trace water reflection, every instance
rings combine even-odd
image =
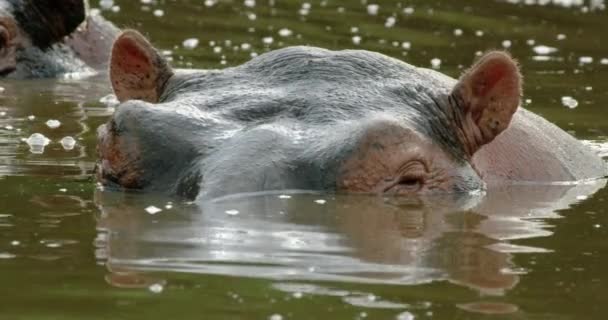
[[[560,218],[558,211],[588,197],[605,185],[605,181],[591,181],[574,185],[538,186],[514,186],[467,198],[395,199],[366,196],[329,195],[310,193],[282,194],[259,194],[231,197],[199,204],[176,204],[142,195],[98,192],[96,201],[101,209],[98,221],[97,258],[110,269],[109,282],[122,287],[126,274],[136,277],[126,282],[140,282],[147,286],[150,282],[135,278],[145,276],[137,272],[154,271],[167,271],[268,278],[279,280],[316,280],[364,283],[414,285],[438,281],[448,281],[490,295],[500,295],[517,285],[520,277],[526,270],[514,265],[513,253],[549,252],[543,248],[518,245],[515,239],[551,236],[549,219]],[[152,215],[144,209],[152,205],[163,210]]]

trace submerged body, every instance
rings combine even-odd
[[[430,70],[418,68],[380,54],[364,51],[333,51],[308,47],[293,47],[267,53],[241,66],[218,71],[173,71],[144,38],[136,32],[126,31],[114,44],[110,69],[111,80],[117,96],[122,103],[108,123],[99,129],[99,179],[106,184],[197,198],[209,198],[236,193],[286,189],[328,190],[399,195],[466,192],[483,189],[489,184],[529,181],[547,182],[579,180],[604,176],[604,162],[574,138],[544,119],[518,107],[521,93],[521,80],[517,64],[504,52],[490,52],[483,57],[457,81]]]
[[[84,0],[0,0],[0,77],[16,79],[48,78],[71,74],[83,74],[90,73],[107,68],[112,43],[120,30],[100,16],[86,16]]]

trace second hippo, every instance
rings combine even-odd
[[[561,129],[529,111],[519,107],[522,81],[518,65],[507,53],[495,51],[483,55],[457,81],[429,69],[418,68],[381,54],[358,50],[332,51],[310,47],[289,47],[264,54],[243,65],[219,71],[177,71],[172,69],[143,36],[129,29],[118,37],[112,49],[110,76],[114,91],[121,103],[109,121],[98,130],[98,179],[106,185],[204,199],[237,193],[290,189],[322,190],[390,195],[407,195],[474,192],[499,184],[575,181],[605,176],[605,164],[597,155]]]
[[[0,0],[0,78],[26,79],[37,78],[49,78],[63,75],[92,73],[107,67],[112,42],[119,33],[119,29],[99,15],[93,15],[87,16],[84,0]]]

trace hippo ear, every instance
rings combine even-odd
[[[461,140],[470,156],[475,153],[481,146],[490,142],[509,126],[512,117],[519,105],[522,90],[521,85],[522,81],[518,65],[506,52],[494,51],[484,55],[467,71],[463,74],[453,90],[450,99],[452,106],[460,109],[461,121],[458,121],[462,133]]]
[[[115,40],[110,61],[110,79],[115,93],[119,101],[134,100],[141,100],[152,103],[158,102],[159,98],[162,93],[165,83],[173,74],[173,72],[168,64],[142,35],[136,31],[130,30],[126,30]]]
[[[86,13],[85,0],[25,0],[23,1],[13,1],[13,14],[18,24],[29,37],[34,45],[40,48],[45,49],[57,42],[61,41],[64,37],[70,34],[84,21]]]

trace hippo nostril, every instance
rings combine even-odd
[[[0,77],[2,77],[6,76],[10,74],[16,70],[16,67],[11,67],[13,66],[5,68],[1,70],[0,71]]]

